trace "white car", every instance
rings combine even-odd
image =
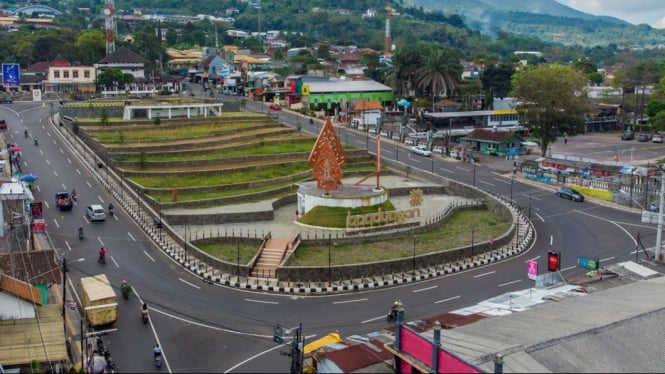
[[[104,221],[105,219],[105,211],[103,207],[98,204],[94,204],[89,206],[86,209],[86,214],[90,221]]]
[[[416,145],[411,148],[411,151],[415,154],[420,155],[426,157],[431,157],[432,153],[427,147],[426,145]]]

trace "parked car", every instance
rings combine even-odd
[[[426,157],[431,157],[432,153],[428,148],[426,145],[416,145],[411,148],[412,153]]]
[[[274,103],[270,103],[269,106],[269,108],[270,110],[279,111],[281,110],[281,108],[278,104]]]
[[[0,104],[11,104],[13,103],[13,99],[10,97],[2,97],[4,98],[0,98]]]
[[[561,187],[556,191],[556,195],[563,198],[566,198],[573,201],[579,202],[583,202],[584,200],[584,196],[579,192],[571,188],[567,187]]]
[[[8,127],[8,126],[5,119],[4,118],[0,118],[0,129],[7,129]]]
[[[656,134],[652,136],[652,142],[655,143],[663,143],[663,135],[657,134]]]
[[[624,132],[621,137],[621,140],[633,140],[634,138],[634,134],[631,132]]]
[[[101,205],[97,204],[92,204],[94,205],[89,205],[86,209],[86,214],[88,218],[92,221],[104,221],[105,219],[105,211],[103,207]]]
[[[638,142],[648,142],[649,140],[649,135],[647,134],[640,134],[638,137]]]

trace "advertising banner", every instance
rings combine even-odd
[[[18,86],[20,82],[20,68],[19,64],[11,63],[2,63],[2,78],[3,86],[7,87],[8,86]]]

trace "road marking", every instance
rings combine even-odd
[[[495,184],[481,180],[478,180],[479,183],[483,183],[488,185],[491,186],[495,186]]]
[[[67,189],[67,187],[63,184],[65,183],[61,184],[62,188],[62,189],[66,191]]]
[[[178,278],[180,281],[193,287],[200,290],[201,289],[200,287],[193,284],[189,282],[182,279],[183,278]]]
[[[534,261],[538,260],[541,256],[537,256],[529,260],[527,260],[524,262],[530,261]]]
[[[97,196],[99,201],[100,201],[103,205],[104,201],[99,195]]]
[[[457,166],[456,168],[465,172],[469,172],[470,170],[460,167]]]
[[[537,213],[534,214],[543,222],[545,222],[545,221],[542,216],[541,216]]]
[[[155,262],[155,259],[150,256],[145,250],[143,250],[144,254],[151,260],[154,262]]]
[[[454,171],[448,169],[442,168],[440,168],[440,170],[450,173],[454,173]]]
[[[59,148],[59,151],[62,153],[60,154],[64,154],[64,150],[61,148]]]
[[[543,200],[539,198],[534,196],[530,196],[530,198],[534,200],[540,201]]]
[[[612,257],[610,257],[599,260],[599,262],[603,262],[611,260],[615,258],[613,255]]]
[[[360,322],[363,324],[371,322],[378,320],[381,320],[386,318],[386,316],[381,316],[373,318]]]
[[[551,235],[550,238],[550,246],[554,245],[553,244],[553,235]]]
[[[511,182],[501,178],[493,178],[496,180],[506,184],[511,184]]]
[[[229,373],[233,371],[237,368],[267,353],[269,353],[277,349],[279,349],[289,347],[285,344],[281,345],[276,345],[276,346],[266,350],[262,352],[260,352],[252,356],[230,368],[225,371],[224,374]]]
[[[522,281],[523,280],[519,279],[514,281],[503,283],[504,284],[499,284],[498,287],[502,287],[508,285],[518,283]]]
[[[422,162],[420,160],[415,158],[411,158],[412,162],[413,160],[414,162],[419,164],[420,163]]]
[[[271,304],[279,304],[278,302],[272,301],[257,300],[253,299],[244,299],[245,301],[250,302],[258,303]]]
[[[60,228],[60,227],[57,220],[55,219],[54,218],[54,222],[57,227]]]
[[[57,178],[58,175],[56,171],[54,170],[53,169],[53,173]]]
[[[369,299],[365,298],[362,298],[364,299],[359,299],[351,300],[341,301],[333,302],[333,304],[342,304],[358,302],[366,301]]]
[[[87,183],[88,187],[92,188],[91,184],[87,181],[86,180],[86,185]]]
[[[50,166],[50,162],[47,158],[46,163],[46,164]]]
[[[67,158],[67,160],[71,165],[72,163],[72,162],[70,158]]]
[[[79,175],[83,175],[82,174],[79,169],[76,169],[76,171]]]
[[[134,241],[136,242],[136,240],[129,231],[128,233],[129,237]]]
[[[559,270],[562,271],[566,271],[571,270],[577,268],[577,266],[572,266]]]
[[[416,293],[429,290],[434,289],[438,287],[436,284],[435,286],[433,286],[421,289],[414,290],[411,292]]]
[[[491,271],[486,273],[475,275],[472,277],[477,278],[492,274],[496,272],[497,271]]]
[[[41,190],[39,186],[39,185],[34,186],[36,187],[37,191],[41,192]],[[44,203],[46,203],[45,201]],[[48,206],[47,207],[48,209]]]
[[[69,241],[65,241],[65,243],[69,252],[70,250],[71,252],[71,248],[68,242]]]
[[[117,268],[119,268],[119,264],[117,262],[114,258],[113,256],[110,256],[111,259]]]
[[[47,201],[43,201],[43,202],[47,209],[51,209],[49,207],[49,205]]]
[[[102,247],[104,247],[104,244],[100,237],[97,237],[98,240]]]
[[[441,300],[435,301],[435,304],[441,303],[453,300],[462,297],[459,295],[457,296],[451,297]]]

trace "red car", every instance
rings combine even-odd
[[[0,129],[7,129],[8,127],[6,122],[5,119],[1,118],[0,119]]]
[[[276,111],[280,111],[281,109],[281,108],[278,104],[274,103],[270,103],[269,105],[269,109]]]

